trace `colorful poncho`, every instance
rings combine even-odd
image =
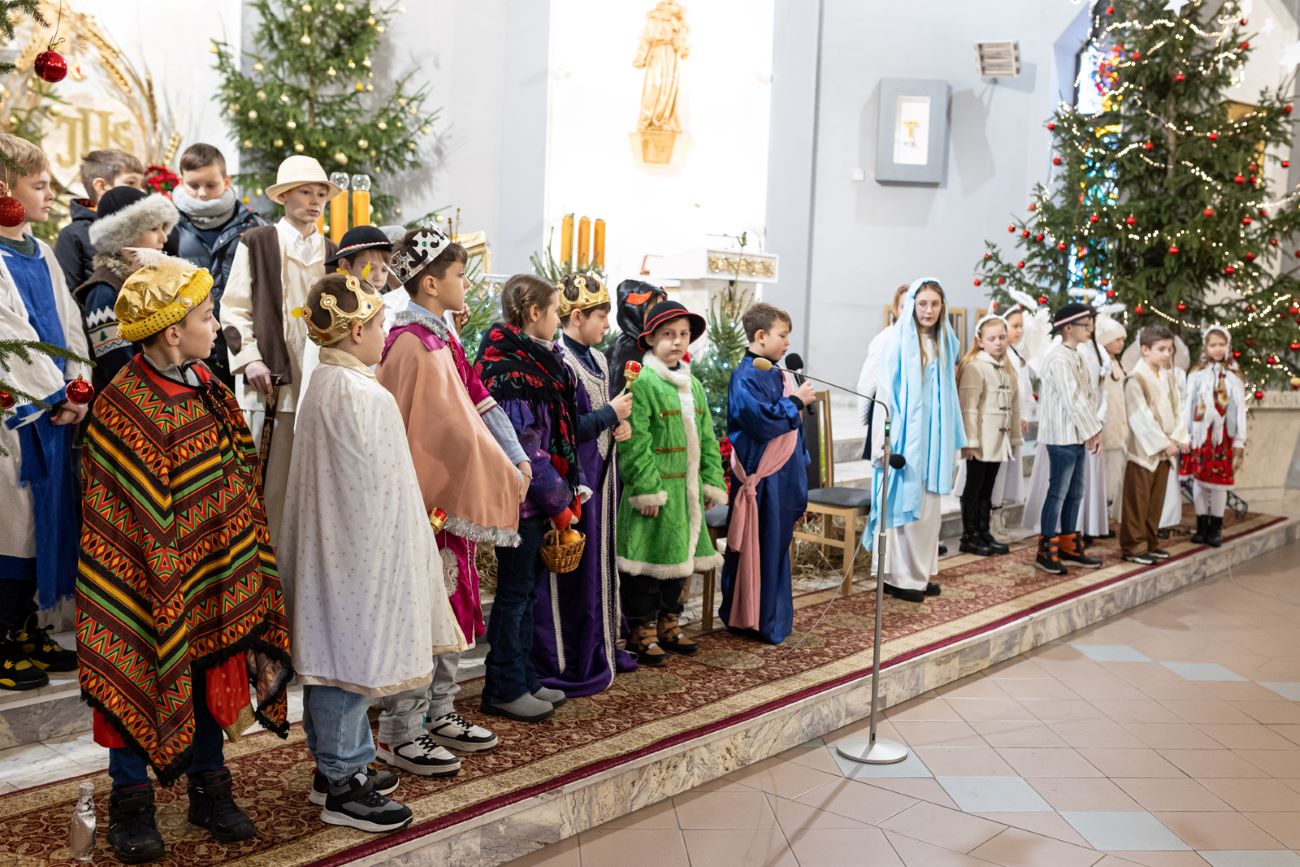
[[[201,364],[192,368],[200,383],[195,387],[161,374],[141,355],[135,356],[97,398],[83,448],[84,477],[83,528],[76,596],[79,676],[83,696],[129,748],[147,758],[161,782],[168,783],[187,769],[195,726],[192,678],[243,653],[256,689],[255,714],[268,729],[287,735],[285,687],[292,673],[282,591],[257,484],[257,455],[235,399]]]

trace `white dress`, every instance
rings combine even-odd
[[[1084,466],[1085,473],[1083,499],[1080,511],[1080,526],[1084,535],[1096,537],[1107,536],[1110,532],[1104,456],[1099,452],[1086,452]],[[1088,341],[1077,347],[1087,369],[1095,403],[1099,408],[1099,417],[1103,424],[1107,410],[1106,392],[1103,386],[1103,378],[1109,370],[1109,359],[1104,351],[1100,360],[1092,342]]]

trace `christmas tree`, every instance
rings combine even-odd
[[[290,154],[305,154],[317,158],[328,172],[368,174],[374,183],[373,222],[399,215],[393,176],[422,164],[419,143],[438,114],[426,107],[427,87],[411,85],[413,71],[396,78],[382,94],[376,90],[373,64],[383,36],[398,12],[395,6],[380,6],[367,0],[292,2],[285,0],[253,0],[246,6],[259,16],[248,73],[241,71],[240,58],[225,41],[212,44],[222,82],[219,95],[223,117],[243,149],[241,181],[245,191],[257,195],[274,181],[277,165]]]
[[[1025,217],[1015,217],[1006,229],[1014,238],[1014,251],[988,241],[974,283],[989,286],[996,301],[1005,306],[1010,289],[1020,290],[1053,307],[1068,300],[1111,301],[1127,305],[1131,335],[1146,324],[1164,324],[1185,340],[1197,356],[1203,327],[1218,322],[1232,329],[1234,354],[1251,391],[1261,398],[1264,385],[1286,383],[1300,389],[1300,284],[1296,276],[1300,253],[1291,237],[1300,227],[1296,190],[1278,191],[1265,170],[1272,165],[1287,169],[1292,136],[1291,81],[1259,93],[1253,106],[1228,101],[1226,91],[1240,80],[1252,51],[1249,24],[1236,0],[1117,0],[1095,6],[1092,35],[1081,56],[1077,105],[1062,104],[1046,124],[1053,138],[1053,178],[1033,190]]]

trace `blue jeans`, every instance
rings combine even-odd
[[[309,685],[304,687],[304,703],[303,722],[308,750],[315,756],[317,769],[332,782],[341,782],[364,770],[375,757],[375,749],[367,713],[372,702],[370,698],[332,686]]]
[[[1085,452],[1083,444],[1063,445],[1049,445],[1047,449],[1050,470],[1048,489],[1040,517],[1041,535],[1048,538],[1076,532],[1079,528],[1078,519],[1083,495]]]
[[[194,708],[195,728],[192,744],[191,762],[187,772],[192,777],[224,768],[224,732],[213,717],[206,703],[206,679],[203,672],[192,671],[192,700]],[[147,759],[127,748],[110,748],[109,766],[108,770],[114,790],[149,784]]]
[[[515,548],[497,547],[498,581],[486,633],[489,650],[485,662],[485,679],[482,695],[484,701],[493,704],[508,703],[540,688],[541,683],[530,658],[534,632],[534,606],[537,582],[546,571],[540,557],[540,549],[547,519],[539,517],[521,519],[519,529],[521,544]]]

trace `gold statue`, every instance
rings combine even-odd
[[[660,0],[647,14],[645,26],[633,64],[635,68],[645,69],[638,127],[643,160],[650,163],[666,164],[670,161],[676,137],[682,130],[678,112],[678,96],[680,88],[680,64],[689,54],[684,8],[674,0]]]

